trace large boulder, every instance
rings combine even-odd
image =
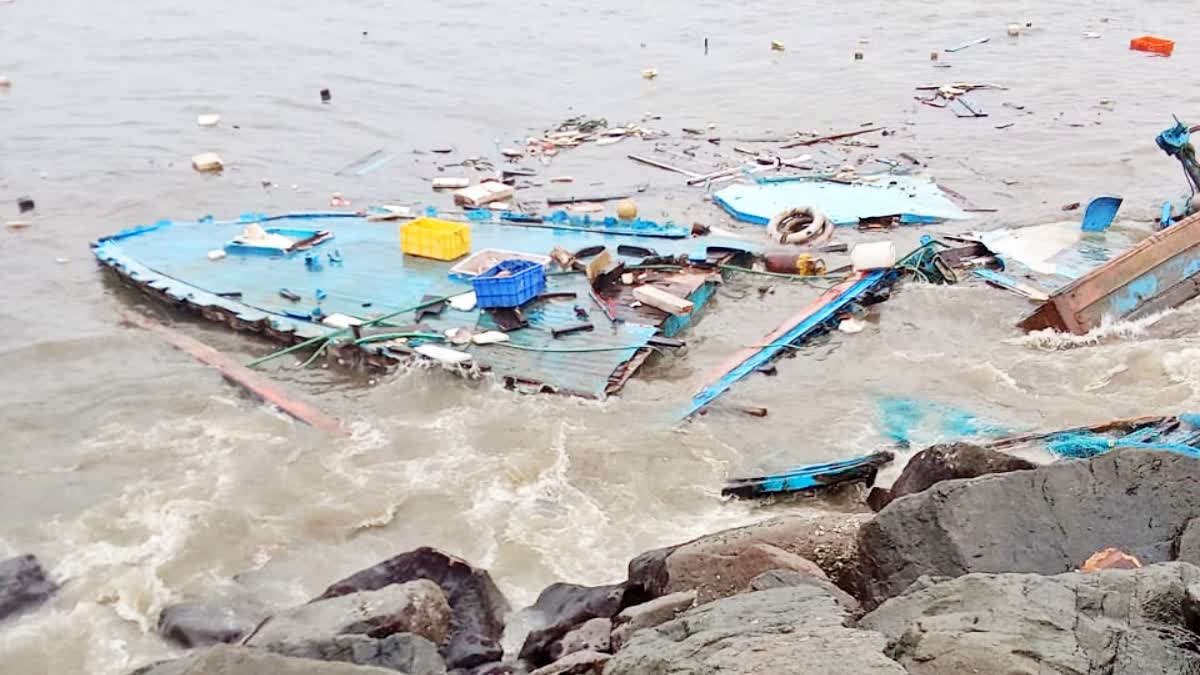
[[[968,672],[980,675],[1091,675],[1140,675],[1200,673],[1200,653],[1197,635],[1186,627],[1185,607],[1189,585],[1200,579],[1200,569],[1186,563],[1165,563],[1135,570],[1113,570],[1045,576],[1026,574],[972,574],[915,589],[888,601],[862,619],[859,626],[885,634],[889,640],[889,655],[914,675],[949,675]]]
[[[1172,559],[1190,563],[1200,565],[1200,518],[1193,518],[1187,522],[1176,541],[1172,555]]]
[[[264,651],[221,644],[195,652],[183,658],[151,665],[136,670],[130,675],[397,675],[397,671],[380,668],[359,666],[343,663],[336,663],[283,656]]]
[[[596,587],[588,587],[565,583],[555,583],[543,590],[533,605],[522,612],[532,617],[533,625],[539,627],[530,631],[523,643],[520,654],[522,660],[536,667],[544,666],[558,659],[567,652],[561,643],[565,636],[585,623],[595,619],[611,619],[628,606],[644,599],[637,586],[626,583]]]
[[[317,601],[273,615],[244,641],[247,646],[261,647],[282,653],[287,651],[285,645],[322,641],[338,635],[363,635],[373,638],[381,638],[398,633],[410,633],[421,636],[437,645],[445,641],[450,631],[451,613],[447,600],[438,586],[429,580],[417,580],[372,591],[364,591]]]
[[[185,602],[168,606],[160,613],[157,628],[158,633],[166,639],[186,648],[191,648],[221,643],[233,643],[238,641],[257,626],[267,614],[244,606],[212,605],[190,602]]]
[[[386,560],[331,585],[317,600],[326,599],[365,590],[373,590],[420,579],[427,579],[437,584],[445,594],[453,615],[451,633],[442,651],[450,668],[471,668],[498,660],[504,655],[500,643],[509,604],[488,573],[473,567],[465,561],[432,548],[423,547]]]
[[[871,514],[815,512],[779,517],[751,525],[707,535],[683,544],[653,550],[642,554],[629,563],[629,583],[637,585],[652,597],[690,590],[699,590],[702,602],[740,591],[754,576],[773,569],[803,568],[796,571],[813,571],[806,564],[797,561],[795,556],[814,563],[836,584],[844,588],[852,579],[856,532]],[[712,577],[712,566],[719,563],[724,567],[720,584]],[[772,560],[782,563],[782,553],[791,554],[786,563],[768,566]],[[770,547],[749,551],[759,545]],[[735,560],[744,555],[741,563]]]
[[[289,656],[385,668],[411,675],[445,675],[447,671],[445,662],[440,655],[436,645],[423,637],[408,633],[400,633],[377,639],[362,635],[340,635],[322,639],[278,644],[272,651]]]
[[[531,675],[599,675],[603,673],[605,664],[611,657],[607,654],[590,651],[580,651],[571,654],[547,666],[535,670]]]
[[[1074,570],[1099,550],[1112,546],[1131,554],[1146,564],[1169,561],[1182,525],[1200,514],[1200,489],[1195,489],[1200,459],[1169,452],[1118,450],[1089,460],[1058,463],[1030,470],[941,483],[925,491],[896,500],[863,526],[858,535],[857,597],[869,608],[902,592],[922,575],[954,577],[975,572],[1026,572],[1050,575]]]
[[[932,446],[919,452],[910,458],[899,476],[889,489],[872,490],[869,503],[872,508],[878,511],[895,499],[923,491],[945,480],[972,478],[995,473],[1002,473],[1020,470],[1036,469],[1037,465],[1024,459],[968,443],[955,443]]]
[[[58,585],[51,580],[35,556],[28,554],[0,561],[0,620],[18,612],[32,608],[46,602],[58,589]]]
[[[723,675],[811,675],[904,675],[904,669],[884,655],[885,640],[879,633],[847,627],[848,611],[831,595],[813,585],[748,593],[719,600],[688,610],[672,621],[637,633],[608,661],[604,675],[679,675],[687,673],[719,673]]]

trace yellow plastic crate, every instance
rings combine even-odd
[[[444,261],[455,260],[469,253],[471,249],[470,229],[466,224],[453,222],[427,217],[421,217],[400,226],[401,248],[404,253]]]

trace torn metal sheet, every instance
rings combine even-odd
[[[93,243],[96,258],[124,278],[161,299],[240,329],[257,331],[288,344],[338,335],[338,343],[329,349],[356,363],[385,368],[395,364],[421,342],[399,346],[390,341],[356,342],[320,321],[335,314],[367,321],[422,304],[423,300],[467,293],[472,287],[449,274],[452,264],[402,254],[397,227],[346,214],[321,213],[269,217],[251,213],[235,221],[161,222],[124,231]],[[470,347],[476,360],[507,381],[536,383],[548,389],[601,399],[613,390],[613,377],[627,378],[659,326],[631,321],[597,324],[597,330],[553,337],[553,329],[579,322],[570,303],[535,303],[525,306],[529,327],[509,334],[510,342]],[[471,223],[474,250],[500,248],[544,255],[557,246],[575,249],[597,244],[612,248],[639,243],[636,237],[508,226],[500,223]],[[215,262],[205,254],[237,235],[247,224],[267,222],[284,227],[303,225],[333,232],[334,237],[305,251],[270,256],[231,254]],[[707,261],[711,250],[753,250],[755,246],[714,237],[656,242],[656,250],[667,255]],[[490,318],[476,310],[447,309],[438,316],[421,319],[439,331],[454,328],[489,330]],[[548,290],[587,299],[590,286],[581,274],[550,275]],[[395,326],[412,322],[412,317],[391,321]]]
[[[693,416],[729,390],[735,383],[777,357],[785,350],[795,346],[814,334],[826,328],[846,308],[869,293],[894,282],[899,277],[899,270],[883,269],[858,274],[836,285],[821,296],[817,301],[764,337],[760,345],[739,350],[716,373],[711,381],[694,395],[682,417],[687,418]]]
[[[1132,319],[1177,306],[1200,294],[1200,214],[1188,218],[1146,239],[1131,249],[1054,292],[1048,301],[1017,325],[1028,332],[1047,328],[1082,335],[1107,319]]]
[[[969,215],[960,208],[935,184],[927,178],[903,176],[885,176],[877,182],[845,183],[830,181],[811,181],[757,184],[735,184],[714,193],[714,201],[739,220],[765,226],[777,214],[793,208],[810,207],[819,210],[834,223],[840,225],[853,225],[864,219],[898,216],[915,216],[945,220],[967,219]]]

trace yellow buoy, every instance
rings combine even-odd
[[[631,199],[622,199],[617,203],[616,208],[618,217],[623,220],[633,220],[637,218],[638,210],[636,203]]]

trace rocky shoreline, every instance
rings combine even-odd
[[[406,552],[338,581],[309,603],[264,614],[191,602],[169,607],[160,616],[159,633],[190,652],[178,659],[145,666],[134,675],[380,675],[400,672],[409,675],[622,675],[706,673],[952,674],[1200,673],[1200,507],[1200,459],[1168,452],[1118,450],[1094,458],[1036,467],[970,446],[952,445],[917,453],[875,513],[784,516],[644,553],[629,562],[625,582],[597,588],[557,582],[544,590],[533,606],[514,612],[486,570],[429,547]],[[56,586],[29,556],[0,564],[0,617],[44,602]]]

